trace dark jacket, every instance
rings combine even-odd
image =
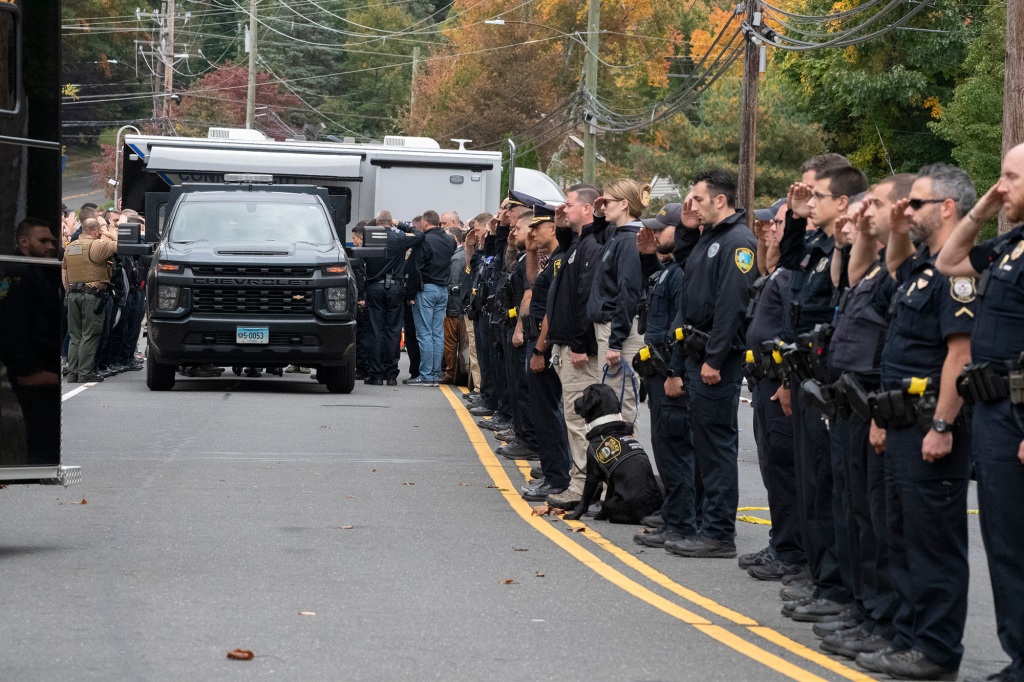
[[[445,287],[449,286],[450,276],[451,258],[457,247],[456,241],[443,228],[433,227],[423,232],[425,238],[417,250],[417,263],[421,276],[423,285],[430,284]]]
[[[608,227],[607,239],[594,270],[591,292],[587,305],[587,316],[592,323],[611,323],[611,330],[608,345],[610,349],[619,350],[629,335],[635,318],[643,284],[639,252],[636,243],[636,236],[642,224],[637,221],[616,228]]]
[[[460,316],[464,313],[468,300],[470,273],[470,269],[466,262],[465,251],[463,245],[459,245],[450,260],[450,275],[448,287],[449,294],[446,315],[456,317]]]
[[[682,312],[683,322],[709,334],[705,362],[714,369],[721,369],[729,354],[744,350],[744,327],[751,286],[757,278],[755,255],[757,246],[755,238],[746,225],[745,210],[739,210],[733,215],[712,227],[706,228],[687,260],[684,270]]]
[[[587,315],[587,303],[591,293],[594,269],[601,252],[601,245],[596,242],[594,224],[587,224],[581,231],[580,235],[575,236],[570,247],[565,255],[564,264],[551,286],[548,298],[548,344],[568,345],[573,353],[597,355],[597,344],[593,325]]]
[[[820,229],[806,232],[807,220],[795,217],[791,211],[787,211],[785,231],[780,244],[780,257],[779,266],[791,270],[791,298],[788,311],[784,318],[784,339],[791,342],[796,340],[799,335],[810,331],[818,324],[831,322],[834,316],[833,294],[834,288],[831,277],[831,260],[835,247],[834,238]]]
[[[20,377],[40,371],[60,372],[60,361],[62,300],[63,294],[59,268],[54,266],[16,263],[5,265],[0,263],[0,330],[0,359],[6,366],[11,376]]]

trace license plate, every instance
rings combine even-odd
[[[236,343],[241,344],[269,344],[269,328],[248,328],[238,327],[236,330]]]

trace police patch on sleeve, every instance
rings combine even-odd
[[[970,303],[974,301],[976,297],[976,289],[975,278],[971,277],[950,277],[951,297],[956,301],[962,303]]]
[[[754,263],[754,253],[749,249],[743,248],[736,249],[734,258],[736,265],[741,272],[745,274],[749,272],[752,268]]]
[[[2,279],[0,279],[0,300],[6,297],[9,292],[10,288],[10,277],[5,277]]]
[[[707,255],[708,259],[714,257],[718,252],[720,248],[720,244],[716,242],[712,244],[709,248]]]

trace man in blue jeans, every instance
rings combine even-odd
[[[416,334],[421,352],[419,377],[407,379],[403,383],[412,386],[438,386],[442,372],[444,344],[444,321],[448,299],[448,286],[450,278],[450,260],[457,247],[455,240],[441,227],[438,212],[426,211],[422,217],[421,228],[424,234],[424,242],[416,249],[416,263],[422,279],[422,289],[416,294],[413,312],[415,318]]]

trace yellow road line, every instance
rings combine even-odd
[[[586,566],[616,586],[670,615],[691,625],[713,639],[790,678],[802,682],[825,682],[822,678],[759,647],[729,631],[677,605],[636,582],[606,563],[553,527],[551,523],[538,516],[534,516],[532,508],[516,491],[507,473],[490,448],[483,434],[477,427],[459,397],[446,385],[441,388],[462,424],[482,464],[510,506],[529,524]]]

